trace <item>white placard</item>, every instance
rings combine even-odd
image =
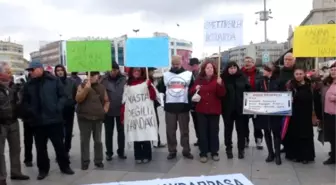
[[[130,86],[126,85],[124,89],[123,99],[123,103],[125,103],[124,123],[125,129],[125,134],[128,142],[141,141],[158,141],[158,131],[156,115],[155,113],[153,100],[150,100],[148,86],[146,81],[142,83],[137,85]]]
[[[290,92],[244,92],[244,97],[243,114],[258,115],[286,115],[290,116],[292,113],[292,93]]]
[[[243,45],[243,28],[244,18],[242,14],[239,14],[235,15],[224,15],[213,18],[206,18],[204,21],[204,45],[207,46],[236,46]]]
[[[242,174],[230,174],[228,175],[207,176],[191,177],[185,177],[166,179],[157,179],[145,181],[121,182],[105,183],[99,184],[101,185],[253,185],[251,181],[250,181]]]

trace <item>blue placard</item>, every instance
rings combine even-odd
[[[153,37],[151,38],[129,38],[126,40],[125,59],[125,63],[127,67],[157,67],[155,68],[164,67],[169,67],[169,39],[166,37]]]

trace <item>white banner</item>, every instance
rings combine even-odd
[[[123,182],[103,183],[98,185],[254,185],[242,174],[230,174],[228,175],[207,176],[191,177],[184,177],[168,179],[159,179],[144,181]],[[94,184],[97,185],[99,184]]]
[[[150,100],[148,87],[147,82],[138,85],[130,86],[126,85],[124,91],[123,97],[123,101],[125,104],[124,122],[125,128],[125,133],[127,138],[127,142],[142,141],[158,141],[158,130],[156,117],[154,108],[154,104],[152,100]]]
[[[207,46],[236,46],[243,45],[243,20],[244,18],[242,14],[239,14],[235,15],[225,15],[214,18],[206,18],[204,21],[204,45]]]
[[[290,92],[244,92],[244,99],[243,114],[258,115],[286,115],[290,116],[292,113],[292,93]]]

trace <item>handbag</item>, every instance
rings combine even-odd
[[[193,95],[191,100],[194,102],[199,102],[201,100],[201,96],[198,94],[199,90],[198,89],[194,95]]]

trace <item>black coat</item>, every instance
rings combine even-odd
[[[255,120],[254,127],[260,129],[266,129],[279,128],[279,127],[282,123],[283,116],[275,116],[261,115],[257,115],[256,119]],[[280,90],[280,85],[278,79],[277,79],[274,77],[268,78],[264,77],[264,79],[260,80],[256,83],[256,91],[259,92],[279,92]]]
[[[249,91],[250,91],[250,86],[247,77],[243,75],[241,71],[239,71],[234,75],[222,74],[221,76],[224,81],[226,89],[226,94],[222,100],[222,114],[225,116],[230,116],[235,110],[239,115],[242,114],[243,108],[243,96],[244,92]]]
[[[68,100],[64,92],[64,88],[62,83],[60,79],[50,74],[51,73],[44,72],[43,76],[39,78],[35,78],[26,83],[23,94],[23,104],[25,112],[30,119],[32,120],[31,123],[34,126],[38,126],[54,124],[59,124],[63,123],[63,118],[62,114],[65,103]]]
[[[294,77],[294,66],[293,68],[289,68],[283,67],[280,71],[279,79],[279,83],[280,89],[281,91],[285,91],[287,90],[286,88],[286,84],[290,81],[288,80],[292,80]]]

